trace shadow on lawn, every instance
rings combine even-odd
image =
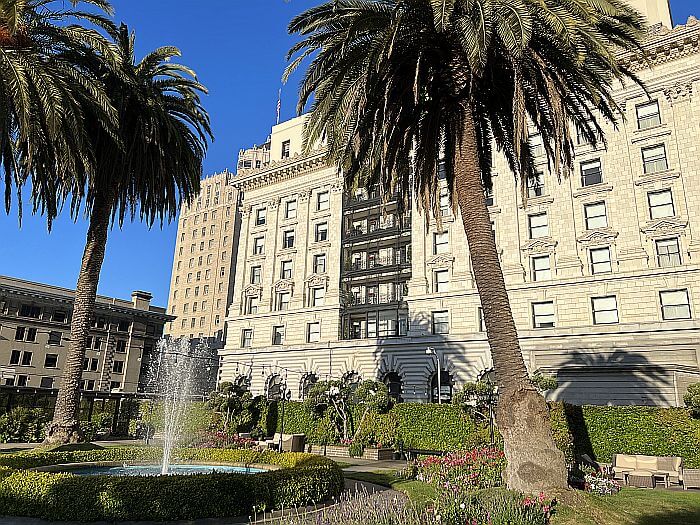
[[[680,510],[668,512],[662,512],[639,517],[634,523],[634,525],[685,525],[700,524],[700,508],[693,510]]]

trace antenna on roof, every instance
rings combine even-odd
[[[276,124],[277,126],[280,122],[281,102],[281,93],[282,89],[280,88],[278,92],[278,99],[276,109]]]

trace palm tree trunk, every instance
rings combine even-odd
[[[530,492],[567,487],[567,473],[563,454],[556,446],[552,437],[547,404],[530,381],[519,345],[517,332],[510,307],[509,300],[493,234],[482,182],[473,115],[468,107],[461,139],[455,155],[455,188],[468,243],[474,275],[481,302],[499,393],[496,420],[504,441],[504,449],[508,464],[505,475],[509,488],[525,492]]]
[[[70,342],[63,371],[61,384],[52,421],[47,428],[45,443],[50,444],[80,443],[83,438],[79,425],[80,390],[87,340],[93,318],[98,284],[105,253],[112,206],[112,196],[97,192],[93,205],[81,267],[77,282],[71,324]]]

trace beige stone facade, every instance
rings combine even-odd
[[[575,172],[561,183],[548,172],[545,158],[540,154],[541,182],[532,186],[526,203],[502,158],[497,160],[491,215],[525,359],[531,371],[540,370],[558,377],[561,386],[549,396],[574,402],[679,405],[687,383],[700,380],[700,108],[700,23],[691,18],[685,26],[657,27],[647,44],[651,68],[630,56],[623,59],[646,82],[649,97],[636,85],[621,86],[615,95],[626,116],[617,129],[606,127],[607,149],[578,142]],[[372,195],[343,196],[336,170],[323,165],[321,150],[301,156],[301,118],[274,127],[270,141],[271,165],[240,174],[233,183],[242,193],[240,245],[226,347],[221,353],[220,380],[249,381],[254,392],[263,393],[285,381],[296,398],[311,380],[345,376],[385,380],[405,400],[437,399],[436,358],[425,351],[436,352],[443,369],[443,399],[465,382],[476,379],[491,367],[487,338],[481,328],[479,304],[461,220],[444,207],[442,231],[413,209],[407,223],[392,218],[391,203],[382,208]],[[326,257],[325,272],[313,272],[313,257],[322,252]],[[327,241],[314,242],[318,223],[327,223]],[[329,209],[317,209],[319,192],[329,193]],[[312,306],[315,288],[324,288],[322,305]],[[295,218],[286,218],[287,202],[296,201]],[[286,231],[293,231],[294,247],[284,248]],[[639,7],[664,8],[664,1]],[[655,15],[668,26],[663,15]]]
[[[63,288],[0,276],[0,379],[3,385],[9,386],[59,389],[70,336],[70,325],[74,291]],[[163,332],[163,325],[173,318],[165,314],[165,309],[150,305],[151,293],[135,291],[131,301],[97,296],[93,326],[90,331],[83,374],[83,390],[107,392],[139,392],[142,368],[148,360]]]

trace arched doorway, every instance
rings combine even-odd
[[[361,378],[358,372],[354,371],[350,371],[343,374],[342,380],[345,384],[349,386],[351,391],[355,392],[354,391],[359,385],[361,381]]]
[[[306,399],[312,387],[318,382],[318,378],[316,374],[311,372],[307,372],[302,378],[300,382],[299,389],[299,396],[302,400]]]
[[[442,403],[451,403],[453,394],[453,389],[454,383],[453,378],[449,371],[442,369],[440,377],[440,390],[441,388],[440,397]],[[438,378],[437,373],[433,373],[430,380],[430,392],[429,399],[431,403],[438,403]]]
[[[268,377],[266,390],[267,392],[267,399],[273,401],[277,401],[282,399],[286,386],[282,377],[278,374],[274,374]]]
[[[382,381],[387,386],[388,390],[389,396],[397,402],[402,402],[403,400],[402,396],[403,392],[403,382],[401,376],[396,372],[391,371],[385,374]]]

